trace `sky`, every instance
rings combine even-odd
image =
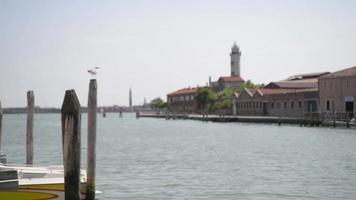
[[[131,86],[135,105],[142,104],[145,98],[149,101],[157,97],[166,98],[166,94],[182,88],[206,85],[210,75],[214,81],[219,77],[230,75],[230,55],[231,47],[235,41],[242,51],[241,62],[241,77],[256,83],[266,83],[284,79],[294,74],[328,71],[332,72],[356,65],[356,1],[352,0],[231,0],[174,0],[100,0],[95,1],[87,0],[68,1],[64,0],[0,0],[0,99],[3,107],[26,107],[26,91],[35,90],[35,105],[43,107],[61,107],[66,89],[75,89],[81,104],[86,107],[90,76],[87,70],[96,66],[101,68],[97,75],[98,87],[98,106],[107,106],[114,105],[127,106],[129,102],[128,94]]]

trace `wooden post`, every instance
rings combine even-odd
[[[63,160],[64,164],[65,200],[80,200],[80,161],[81,139],[81,107],[78,99],[76,94],[74,90],[67,90],[64,99],[61,111],[62,133]]]
[[[346,112],[346,117],[345,115],[346,119],[346,127],[349,128],[350,128],[350,122],[351,118],[349,118],[349,114],[350,113]]]
[[[32,91],[28,91],[27,94],[27,110],[26,137],[26,165],[33,165],[33,129],[34,111],[34,92]]]
[[[336,128],[336,116],[334,110],[333,113],[333,127]]]
[[[0,102],[0,151],[1,151],[2,137],[2,120],[3,116],[1,104],[1,100]]]
[[[97,83],[95,79],[91,79],[93,80],[90,80],[89,88],[88,101],[88,140],[87,138],[88,143],[87,166],[87,180],[86,199],[89,200],[94,200],[95,198],[95,177],[96,155],[96,146],[97,114]]]

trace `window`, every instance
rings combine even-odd
[[[330,90],[333,89],[333,82],[331,80],[329,83],[329,88]]]
[[[274,102],[271,102],[271,109],[275,108],[274,107]]]
[[[326,91],[327,87],[327,82],[326,81],[322,82],[324,83],[324,88]]]
[[[298,107],[301,108],[302,108],[302,101],[298,101]]]
[[[277,102],[277,109],[281,108],[280,107],[280,102]]]
[[[350,81],[348,80],[346,80],[346,89],[349,89],[350,87]]]
[[[290,105],[293,110],[294,107],[294,101],[291,101],[291,105]]]
[[[326,102],[326,111],[330,111],[330,101],[328,99]]]
[[[287,107],[287,104],[289,103],[285,102],[284,103],[284,109],[288,108]]]

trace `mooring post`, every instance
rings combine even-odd
[[[78,99],[76,94],[74,90],[67,90],[64,99],[61,111],[62,133],[63,160],[64,164],[64,171],[65,175],[64,179],[65,183],[65,200],[80,200],[80,160],[81,138],[81,107]]]
[[[333,127],[336,128],[336,116],[334,111],[333,114]]]
[[[33,129],[34,111],[34,92],[32,91],[28,91],[27,94],[27,114],[26,133],[26,165],[33,165]]]
[[[96,144],[97,116],[97,83],[95,79],[91,79],[93,80],[90,80],[89,88],[88,101],[88,140],[87,138],[88,143],[87,166],[87,180],[86,199],[89,200],[94,200],[95,198],[95,178],[96,156]]]
[[[350,113],[346,112],[346,128],[350,128],[350,119],[352,118],[349,118],[349,114]]]
[[[1,104],[1,100],[0,102],[0,151],[1,151],[2,137],[2,120],[3,116]]]

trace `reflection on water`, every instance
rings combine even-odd
[[[257,200],[320,199],[324,200],[347,199],[352,200],[356,199],[356,130],[321,128],[309,128],[293,126],[279,126],[264,124],[223,123],[204,122],[184,120],[142,119],[136,120],[133,114],[127,114],[120,118],[118,113],[109,113],[105,119],[98,115],[97,158],[97,189],[103,191],[99,199],[250,199]],[[34,163],[39,165],[62,164],[61,145],[60,114],[36,114],[35,119],[35,148]],[[25,139],[26,115],[4,115],[3,147],[7,154],[8,162],[13,164],[25,162]],[[86,114],[82,118],[82,168],[86,166]]]

